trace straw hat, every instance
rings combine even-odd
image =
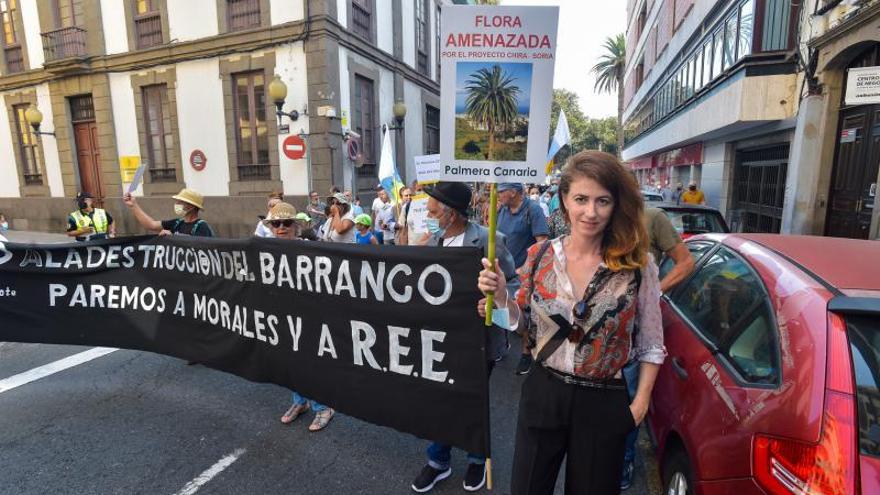
[[[203,196],[199,193],[192,189],[184,188],[176,195],[172,196],[173,199],[184,202],[191,205],[196,207],[201,210],[204,209],[203,204]]]
[[[281,202],[272,207],[272,208],[269,212],[269,216],[262,222],[267,225],[272,221],[277,220],[296,220],[297,212],[296,208],[288,203]]]

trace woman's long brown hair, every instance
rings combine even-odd
[[[613,198],[613,214],[603,236],[604,262],[613,271],[624,269],[636,270],[647,265],[647,254],[650,241],[643,218],[644,212],[644,205],[639,186],[635,178],[620,162],[615,156],[604,152],[590,150],[578,153],[569,158],[563,170],[559,188],[561,199],[568,195],[572,182],[580,178],[589,178],[597,182],[611,193]],[[560,201],[560,206],[567,222],[571,223],[564,201]]]

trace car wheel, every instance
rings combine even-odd
[[[676,450],[669,455],[663,466],[664,493],[667,495],[688,495],[693,493],[693,487],[690,463],[685,452],[681,450]]]

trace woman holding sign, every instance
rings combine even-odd
[[[587,150],[572,157],[563,171],[559,193],[566,222],[571,226],[571,234],[533,245],[520,272],[521,287],[514,298],[507,297],[505,277],[486,260],[477,284],[484,295],[493,291],[500,322],[507,311],[512,331],[524,324],[521,309],[531,307],[534,369],[525,379],[520,400],[512,481],[512,495],[552,494],[562,459],[566,459],[565,494],[618,494],[626,435],[644,419],[658,370],[666,355],[663,343],[658,269],[647,253],[649,241],[642,218],[643,205],[637,182],[612,154]],[[631,404],[621,371],[632,355],[641,362],[639,388]]]

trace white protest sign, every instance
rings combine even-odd
[[[417,181],[422,184],[433,183],[439,181],[441,171],[439,154],[415,156],[414,159]]]
[[[132,181],[129,186],[128,191],[131,194],[137,189],[141,182],[146,169],[146,163],[141,163],[136,170],[133,177]]]
[[[850,105],[873,104],[880,103],[880,67],[872,67],[852,68],[848,70],[846,91],[845,98],[845,104]]]
[[[411,201],[407,218],[407,226],[410,233],[423,234],[427,232],[426,220],[428,211],[427,212],[428,195],[424,193],[414,195]]]
[[[440,145],[441,167],[440,180],[466,182],[540,182],[544,180],[550,128],[550,114],[559,9],[555,7],[450,6],[442,8],[441,61],[441,102]]]

